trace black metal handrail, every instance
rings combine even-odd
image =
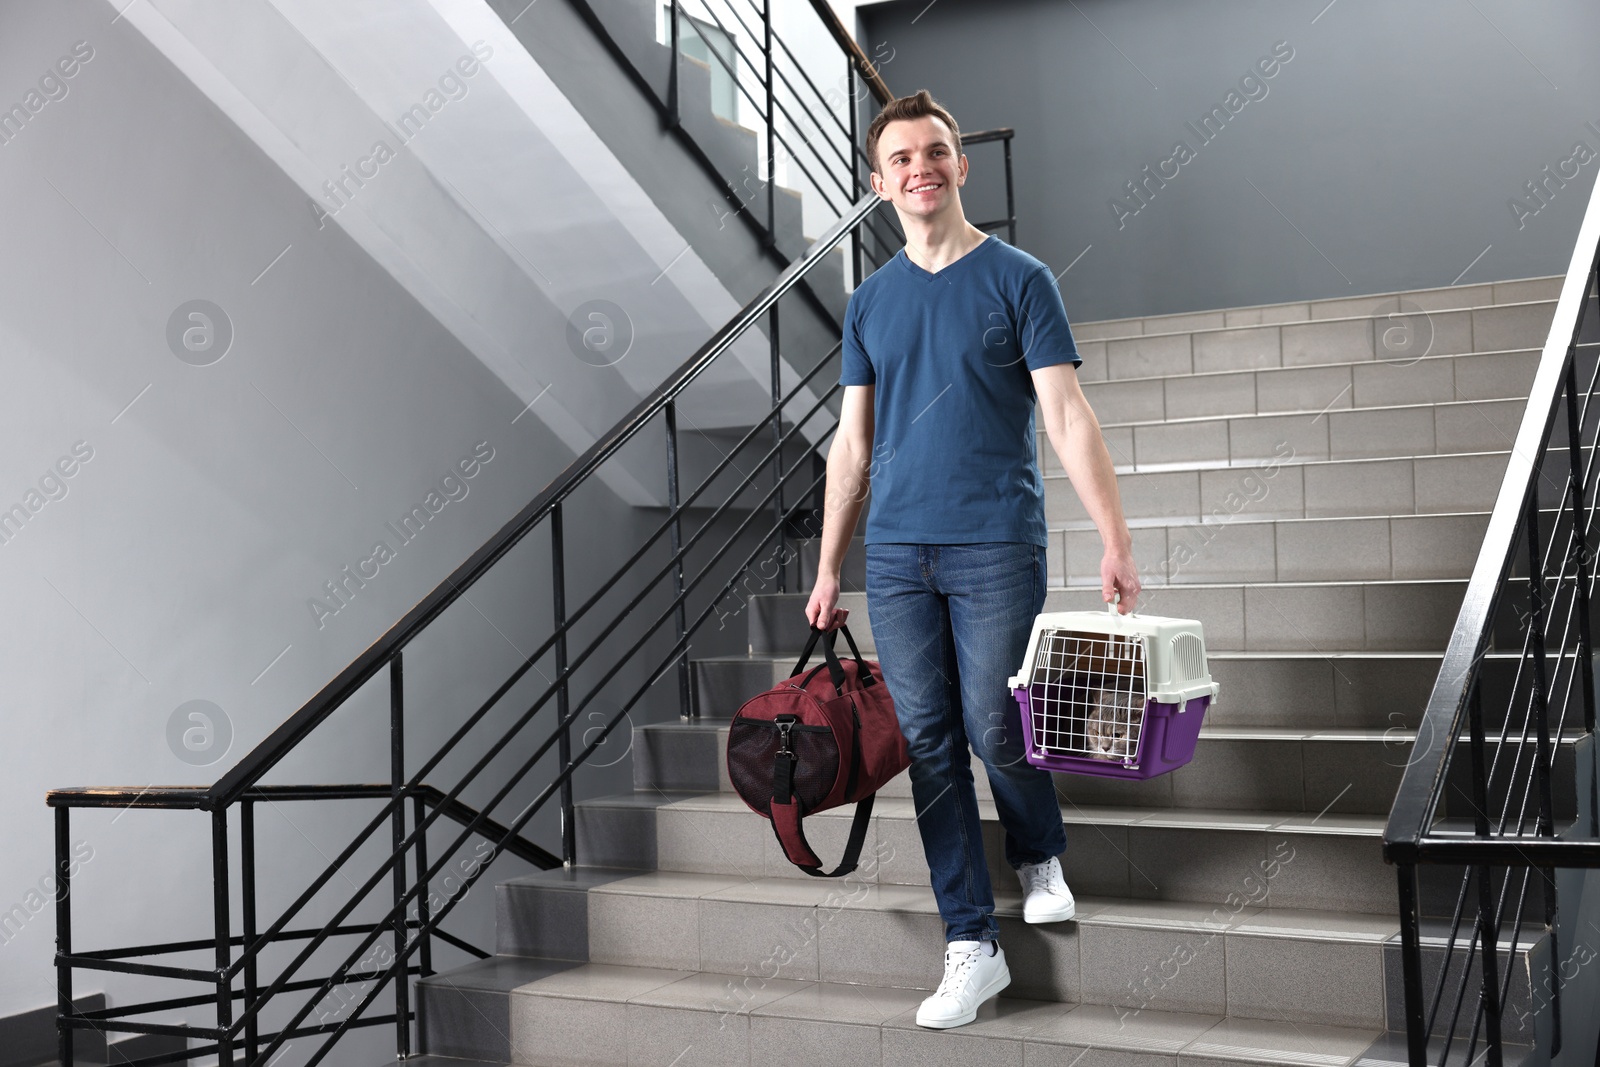
[[[68,853],[61,850],[70,839],[71,808],[200,808],[206,787],[165,787],[161,789],[59,789],[47,793],[47,803],[56,810],[57,865],[68,888],[57,897],[58,947],[58,980],[70,995],[72,970],[131,974],[215,986],[217,991],[80,1012],[66,1009],[59,1014],[61,1063],[72,1063],[75,1030],[175,1036],[213,1042],[129,1061],[130,1067],[145,1067],[218,1054],[231,1048],[232,1030],[220,1021],[215,1027],[138,1021],[138,1016],[186,1007],[217,1004],[220,997],[249,1004],[260,994],[251,953],[269,943],[308,942],[316,946],[331,938],[402,930],[418,932],[419,964],[405,969],[408,976],[431,974],[431,937],[437,937],[472,956],[484,958],[490,953],[429,923],[425,902],[418,917],[363,923],[333,923],[320,927],[278,931],[269,939],[260,939],[253,925],[254,895],[248,889],[242,934],[223,933],[207,938],[73,953]],[[256,785],[239,797],[242,830],[240,845],[247,886],[252,885],[255,859],[254,814],[258,803],[372,799],[392,795],[390,784]],[[496,847],[543,869],[560,866],[560,860],[528,839],[430,785],[410,790],[418,824],[429,810],[497,842]],[[144,962],[148,958],[216,951],[220,956],[235,947],[246,950],[238,965],[222,970]],[[252,1021],[246,1028],[246,1043],[292,1039],[332,1031],[333,1026],[291,1027],[262,1034]],[[283,983],[280,993],[328,989],[330,979],[321,976]],[[397,1023],[398,1015],[383,1015],[352,1020],[352,1028]],[[418,866],[427,867],[426,841],[415,842]],[[216,887],[226,926],[227,880]],[[242,969],[246,977],[242,988],[232,984]]]
[[[1539,936],[1549,938],[1551,1056],[1562,1048],[1560,948],[1564,928],[1554,869],[1600,867],[1599,786],[1591,754],[1587,786],[1589,818],[1580,822],[1557,814],[1554,801],[1558,741],[1578,729],[1593,737],[1596,708],[1591,607],[1595,591],[1596,506],[1600,428],[1600,358],[1594,307],[1600,251],[1600,184],[1592,192],[1497,498],[1384,832],[1384,857],[1397,866],[1408,1055],[1412,1067],[1453,1062],[1501,1064],[1506,1046],[1506,1015],[1515,967],[1529,907],[1537,904]],[[1418,867],[1463,868],[1458,884],[1437,881],[1438,904],[1424,904]],[[1520,1044],[1532,1042],[1537,1034],[1526,1017],[1516,1023]],[[1424,982],[1424,938],[1436,975]],[[1461,740],[1467,741],[1465,770],[1454,765]],[[1463,1008],[1470,1013],[1470,1031],[1461,1036]],[[1474,967],[1478,976],[1476,995],[1467,1000]],[[1592,1017],[1582,1014],[1585,1037],[1594,1030]]]

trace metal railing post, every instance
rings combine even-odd
[[[670,61],[667,105],[666,128],[673,129],[679,126],[681,121],[679,97],[680,41],[680,21],[679,0],[671,0],[669,16]]]
[[[783,526],[784,512],[784,460],[783,456],[781,364],[779,305],[775,302],[770,311],[770,357],[771,397],[773,406],[772,425],[774,446],[773,471],[775,490],[773,509],[778,554],[777,593],[787,592],[785,566],[786,540]]]
[[[1490,879],[1491,869],[1488,864],[1477,864],[1474,870],[1479,887],[1476,923],[1482,952],[1479,996],[1480,1008],[1485,1018],[1485,1038],[1488,1067],[1502,1067],[1503,1047],[1502,1043],[1499,980],[1498,939],[1499,925],[1495,918],[1495,907]],[[1515,944],[1508,950],[1514,959]]]
[[[776,172],[775,93],[771,0],[763,0],[762,13],[764,37],[766,104],[765,110],[767,159],[768,163],[767,186],[767,206],[768,210],[766,242],[769,246],[776,247],[776,226],[775,221],[777,176]]]
[[[215,931],[216,997],[216,1018],[218,1033],[218,1067],[234,1067],[234,1039],[228,1032],[232,1024],[231,980],[229,975],[231,935],[227,808],[219,805],[212,813],[213,885],[213,911]]]
[[[256,936],[256,875],[254,801],[241,798],[240,805],[242,924],[242,942],[245,955],[243,1010],[248,1013],[253,1006],[258,992],[258,953],[253,950]],[[259,1015],[249,1013],[244,1027],[246,1062],[254,1061],[259,1052]]]
[[[1477,925],[1483,957],[1480,973],[1479,1001],[1486,1021],[1486,1041],[1490,1067],[1501,1067],[1502,1043],[1497,951],[1499,926],[1495,912],[1489,865],[1480,863],[1475,870],[1478,887]],[[1474,681],[1468,709],[1470,736],[1474,833],[1481,838],[1488,838],[1490,831],[1487,793],[1486,748],[1480,686]]]
[[[870,177],[864,184],[860,170],[861,162],[857,151],[858,137],[858,102],[856,97],[857,81],[856,67],[852,58],[847,56],[847,77],[849,124],[849,156],[851,163],[851,180],[852,196],[857,194],[870,183]],[[859,286],[862,280],[863,258],[862,226],[853,228],[851,240],[852,287]]]
[[[428,856],[425,830],[421,830],[427,814],[425,798],[420,794],[413,794],[413,824],[419,828],[415,845],[415,867],[420,884],[417,897],[418,915],[418,936],[421,940],[419,951],[420,976],[425,978],[434,973],[431,964],[431,922],[430,888],[424,879],[428,868]],[[422,992],[419,988],[418,1008],[415,1014],[417,1055],[426,1055],[430,1050],[425,1014],[421,1005]]]
[[[419,928],[422,943],[419,950],[419,960],[422,976],[427,977],[434,973],[431,964],[431,915],[430,886],[423,884],[418,894]],[[420,879],[428,869],[427,834],[424,830],[416,835],[416,868]],[[413,823],[420,828],[426,819],[426,802],[421,794],[413,796]],[[429,1050],[422,1030],[423,1017],[419,1012],[418,1019],[418,1048],[422,1053]]]
[[[1402,975],[1409,1067],[1429,1067],[1427,1051],[1428,1041],[1420,951],[1420,925],[1416,865],[1401,862],[1396,864],[1398,881],[1401,933]]]
[[[1532,709],[1536,727],[1536,762],[1534,771],[1539,809],[1536,826],[1536,835],[1554,837],[1548,694],[1548,680],[1544,622],[1545,613],[1543,556],[1538,512],[1539,504],[1538,480],[1531,481],[1525,517],[1525,534],[1528,552],[1529,623],[1532,658]],[[1558,1051],[1561,1043],[1559,952],[1556,927],[1557,903],[1553,868],[1540,868],[1544,883],[1545,920],[1551,937],[1552,1013],[1553,1034],[1552,1051]]]
[[[398,960],[404,960],[407,946],[407,926],[405,909],[401,906],[409,890],[404,842],[406,835],[404,736],[404,707],[403,652],[396,652],[389,662],[391,758],[391,796],[393,803],[391,818],[393,854],[392,884],[394,905],[400,909],[394,921],[395,954]],[[398,1060],[410,1056],[410,1016],[408,968],[403,962],[395,975],[396,1050]]]
[[[1009,242],[1014,248],[1016,244],[1016,213],[1014,201],[1014,193],[1012,155],[1012,138],[1008,136],[1003,139],[1008,231]]]
[[[680,494],[676,407],[676,400],[671,400],[664,406],[664,414],[666,437],[667,493],[671,525],[669,536],[670,548],[674,558],[678,557],[681,547]],[[678,656],[676,669],[678,680],[680,718],[686,721],[697,716],[697,710],[692,705],[691,668],[687,654]],[[675,636],[681,644],[687,632],[687,620],[684,596],[685,573],[682,559],[678,558],[673,569],[674,591],[676,605],[674,613]]]
[[[1566,372],[1567,418],[1571,472],[1573,519],[1575,538],[1576,587],[1579,645],[1578,662],[1581,666],[1585,729],[1592,733],[1595,728],[1595,693],[1589,603],[1589,557],[1587,539],[1588,516],[1585,495],[1585,473],[1582,460],[1579,418],[1577,409],[1578,389],[1576,368],[1577,346],[1575,342],[1568,349]],[[1600,837],[1600,828],[1593,820],[1600,814],[1591,809],[1591,835]]]
[[[561,725],[558,743],[558,773],[566,771],[572,764],[570,728],[567,722],[570,706],[570,691],[567,670],[566,615],[564,575],[563,503],[558,501],[551,509],[552,593],[555,640],[554,648],[557,683],[557,715]],[[562,857],[564,866],[571,867],[576,864],[572,775],[566,775],[560,786]]]
[[[64,805],[55,809],[54,828],[55,834],[56,894],[55,898],[58,1014],[58,1054],[61,1065],[75,1064],[75,1030],[65,1019],[73,1013],[73,984],[72,965],[66,961],[72,953],[70,859],[70,808]]]

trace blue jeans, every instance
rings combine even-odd
[[[1046,549],[1023,542],[943,545],[874,543],[865,546],[868,611],[877,652],[911,756],[910,775],[920,834],[947,940],[995,940],[998,931],[970,761],[969,744],[985,765],[1005,839],[1005,857],[1012,868],[1062,854],[1067,844],[1052,775],[1025,762],[1019,708],[1005,683],[1020,670],[1034,619],[1044,605],[1047,578]]]

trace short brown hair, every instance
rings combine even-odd
[[[958,159],[961,153],[960,131],[956,121],[949,111],[933,99],[927,90],[923,89],[913,95],[897,98],[886,104],[871,123],[867,132],[865,148],[871,170],[880,173],[878,158],[879,141],[885,128],[891,122],[930,116],[934,117],[946,124],[954,138],[953,152]]]

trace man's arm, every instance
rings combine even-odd
[[[1062,363],[1031,371],[1044,419],[1046,433],[1074,487],[1099,532],[1105,549],[1101,565],[1103,599],[1109,603],[1120,592],[1119,612],[1128,613],[1134,611],[1141,589],[1137,568],[1132,556],[1131,537],[1122,510],[1114,469],[1097,420],[1079,384],[1076,368],[1072,363]]]
[[[823,526],[818,573],[806,611],[808,623],[822,629],[833,629],[845,623],[849,609],[837,609],[841,567],[870,487],[870,460],[873,443],[875,386],[845,386],[839,424],[827,457]]]

